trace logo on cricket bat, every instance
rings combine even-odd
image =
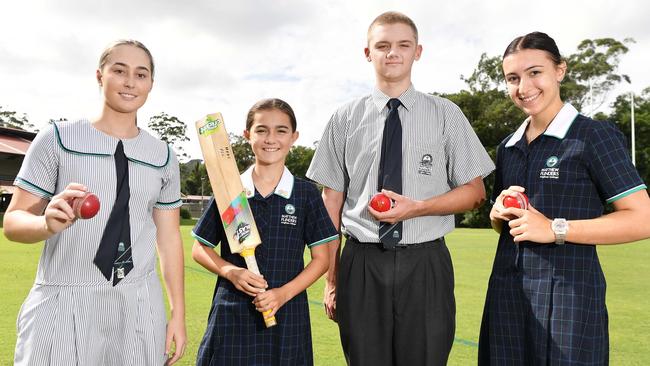
[[[242,243],[250,236],[251,232],[251,228],[250,224],[243,222],[241,222],[237,227],[237,228],[234,235],[235,239],[241,244]]]
[[[206,116],[206,120],[205,118],[206,123],[201,127],[200,127],[198,131],[200,135],[204,136],[208,136],[216,131],[218,128],[222,123],[222,121],[218,119],[216,119],[210,116]]]

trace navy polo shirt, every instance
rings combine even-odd
[[[276,315],[278,325],[268,329],[264,328],[262,315],[255,310],[251,297],[238,290],[226,278],[218,278],[212,306],[208,321],[208,328],[200,346],[196,365],[227,364],[249,365],[253,364],[276,365],[313,364],[309,311],[306,290],[299,294],[285,304]],[[295,278],[304,268],[304,246],[313,247],[338,238],[338,234],[326,210],[319,191],[313,183],[293,177],[287,168],[274,192],[265,198],[258,193],[252,183],[252,167],[240,176],[263,243],[254,250],[260,271],[268,283],[269,288],[278,288]],[[222,242],[221,257],[236,266],[247,267],[241,255],[231,253],[217,208],[213,200],[191,233],[203,245],[214,247]]]
[[[297,276],[304,268],[303,256],[305,245],[312,247],[337,239],[338,235],[324,206],[320,193],[314,184],[294,177],[286,167],[280,181],[273,194],[263,198],[255,189],[252,178],[253,166],[241,175],[242,181],[262,242],[255,250],[256,257],[260,271],[272,288],[281,286]],[[220,243],[227,243],[222,223],[213,198],[208,207],[192,231],[192,236],[205,246],[215,247]],[[222,245],[221,256],[228,261],[236,265],[245,267],[245,261],[237,254],[232,254],[228,245]],[[288,258],[296,258],[289,262]]]
[[[533,364],[585,362],[589,364],[604,364],[608,354],[607,314],[605,304],[605,281],[594,245],[516,243],[504,221],[490,280],[482,328],[480,358],[499,363],[510,361]],[[491,199],[496,200],[501,191],[512,185],[524,187],[532,205],[548,218],[565,218],[569,220],[589,219],[602,216],[605,205],[646,187],[631,162],[624,136],[613,123],[595,121],[578,113],[571,105],[565,104],[544,133],[528,144],[524,136],[528,120],[514,133],[503,141],[498,148],[494,190]]]

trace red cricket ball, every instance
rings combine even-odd
[[[371,198],[370,203],[370,207],[379,212],[384,212],[389,210],[392,206],[392,202],[390,198],[384,194],[382,193],[377,193]]]
[[[503,206],[507,208],[513,207],[523,209],[528,209],[529,203],[528,197],[523,193],[519,192],[514,192],[515,196],[505,196],[503,199]]]
[[[100,208],[100,202],[97,196],[91,192],[87,192],[85,196],[75,198],[72,205],[73,211],[76,217],[82,219],[90,219],[96,215]]]

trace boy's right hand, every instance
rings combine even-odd
[[[229,269],[226,274],[226,278],[239,290],[253,297],[260,293],[264,292],[268,286],[267,283],[263,277],[252,272],[245,268],[237,267],[233,266],[233,268]]]

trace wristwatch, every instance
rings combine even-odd
[[[552,222],[551,227],[555,235],[555,244],[560,245],[565,244],[566,235],[568,231],[568,223],[566,219],[562,218],[555,218]]]

